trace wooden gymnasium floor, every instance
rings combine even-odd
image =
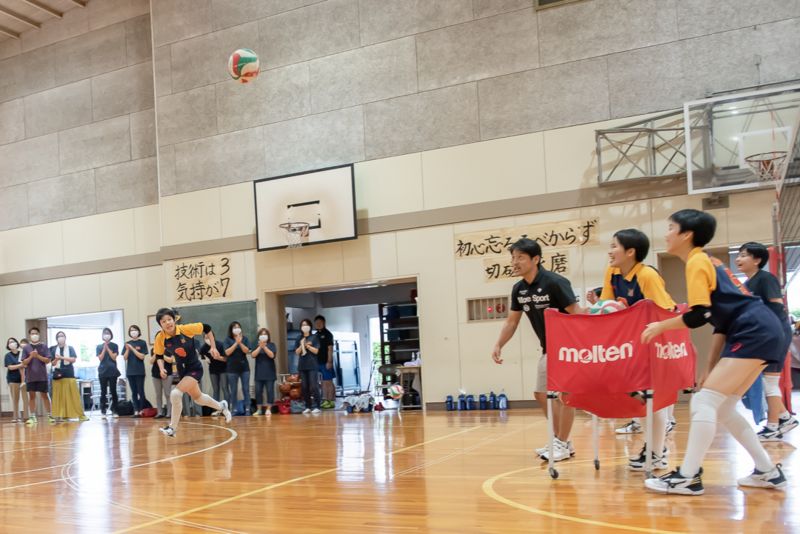
[[[706,496],[693,498],[645,494],[641,475],[627,471],[624,458],[638,450],[638,437],[618,437],[613,434],[614,420],[601,423],[601,471],[595,472],[591,463],[591,420],[581,414],[575,424],[576,459],[558,464],[561,478],[553,482],[531,451],[545,442],[546,424],[537,410],[512,410],[508,412],[429,413],[325,414],[238,418],[227,428],[217,418],[185,418],[177,438],[167,439],[156,430],[160,421],[123,419],[29,427],[4,421],[0,426],[0,505],[2,509],[1,532],[134,532],[153,533],[176,532],[460,532],[524,533],[537,532],[800,532],[800,471],[795,445],[800,444],[800,428],[790,433],[786,444],[769,446],[770,455],[784,465],[791,484],[786,492],[736,488],[734,479],[752,469],[749,458],[729,437],[717,437],[706,460]],[[669,440],[674,457],[681,457],[688,429],[686,404],[677,408],[679,424],[674,440]]]

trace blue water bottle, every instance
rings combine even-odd
[[[508,401],[507,397],[505,393],[501,393],[498,397],[498,409],[500,410],[504,410],[508,409]]]
[[[489,408],[494,410],[498,409],[497,398],[494,392],[492,391],[491,390],[489,397]]]
[[[461,393],[458,397],[458,410],[461,411],[465,411],[466,409],[466,402],[465,395]]]
[[[466,406],[467,410],[474,410],[476,409],[474,395],[471,394],[466,396]]]
[[[482,410],[486,410],[487,408],[487,396],[484,394],[480,394],[479,397],[479,409]]]
[[[453,411],[454,409],[454,405],[453,396],[449,394],[446,398],[446,410],[449,411]]]

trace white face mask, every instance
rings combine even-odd
[[[18,348],[18,344],[14,342],[10,342],[8,345],[8,347],[10,350],[14,350]]]
[[[205,344],[210,346],[210,342],[208,338],[204,338],[204,342]]]
[[[259,338],[259,340],[263,342],[267,342],[269,339],[270,338],[266,335],[260,335]]]
[[[306,334],[310,333],[311,329],[311,327],[307,325],[302,325],[301,328],[302,332]]]
[[[36,343],[39,341],[40,337],[38,334],[31,334],[30,337],[31,342]]]
[[[65,342],[65,337],[61,336],[57,337],[57,342],[58,344],[63,346]]]
[[[131,330],[130,333],[130,337],[136,339],[140,336],[140,332],[136,330]]]
[[[111,339],[111,335],[107,334],[105,334],[102,336],[104,341],[109,341]]]
[[[241,329],[239,328],[234,328],[232,331],[233,334],[236,335],[240,335],[241,333]]]

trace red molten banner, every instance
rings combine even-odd
[[[570,393],[562,398],[565,403],[603,417],[632,417],[644,415],[645,407],[643,403],[630,397],[628,393],[650,389],[655,391],[654,410],[674,404],[679,390],[693,386],[695,379],[695,352],[688,329],[669,331],[647,344],[640,343],[640,336],[647,324],[674,317],[674,313],[662,309],[648,299],[616,313],[604,315],[567,315],[552,309],[546,311],[548,390]]]

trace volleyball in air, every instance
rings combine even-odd
[[[253,80],[259,75],[260,69],[260,63],[257,55],[253,50],[244,48],[235,50],[229,57],[228,66],[228,73],[233,79],[240,83],[248,83]]]
[[[591,314],[608,314],[623,310],[627,307],[623,303],[613,300],[600,300],[591,306],[590,310],[589,310]]]

